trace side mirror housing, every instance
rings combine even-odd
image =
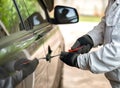
[[[65,6],[57,6],[55,7],[54,16],[54,23],[57,24],[64,24],[77,23],[79,21],[79,17],[76,9],[71,7]]]

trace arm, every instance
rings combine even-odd
[[[81,69],[85,70],[89,70],[94,73],[104,73],[114,70],[118,68],[120,68],[120,32],[119,27],[120,29],[120,24],[117,24],[116,27],[111,27],[115,29],[114,30],[112,33],[111,38],[111,42],[107,43],[97,51],[89,52],[91,53],[81,54],[79,55],[75,53],[66,52],[62,52],[60,56],[60,59],[65,63],[68,65],[75,67],[81,68]]]
[[[116,42],[112,42],[108,44],[107,44],[97,51],[96,51],[89,53],[81,55],[80,54],[77,58],[77,61],[79,68],[86,70],[89,70],[94,73],[103,73],[111,71],[118,68],[119,66],[120,68],[120,53],[119,55],[120,51],[120,47],[119,43],[115,41]],[[120,36],[120,34],[119,36],[118,39]]]
[[[115,18],[108,18],[113,20],[112,22],[116,21],[115,25],[112,24],[111,26],[107,25],[107,29],[108,28],[106,33],[107,33],[111,30],[112,30],[109,37],[110,41],[108,42],[107,40],[107,42],[102,48],[97,51],[86,54],[85,54],[78,56],[77,60],[80,68],[84,69],[88,69],[93,72],[96,73],[102,73],[111,71],[118,68],[119,66],[120,68],[120,54],[119,56],[120,50],[120,25],[119,21],[120,23],[120,18],[118,14],[120,14],[120,8],[118,8],[119,6],[118,4],[117,6],[114,11],[115,11],[114,14],[112,14],[108,15]],[[97,37],[97,36],[96,33],[94,33],[96,36],[93,37]],[[116,3],[112,6],[114,7],[114,6]]]
[[[105,23],[105,17],[103,17],[101,21],[98,25],[93,28],[93,30],[91,30],[91,31],[87,33],[91,38],[93,41],[94,46],[97,46],[103,43],[104,36],[102,35],[104,35]]]

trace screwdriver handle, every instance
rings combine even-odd
[[[80,48],[81,50],[82,46],[78,47],[77,48],[68,50],[70,52],[77,52]]]

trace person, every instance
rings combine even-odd
[[[30,60],[26,58],[21,58],[23,59],[14,60],[9,62],[5,64],[0,66],[0,88],[14,88],[23,80],[28,76],[34,72],[36,68],[39,63],[38,59],[34,58],[36,59]]]
[[[88,70],[96,74],[100,73],[104,73],[106,78],[108,79],[112,87],[113,88],[120,88],[120,0],[108,0],[108,4],[105,11],[105,16],[102,17],[101,22],[90,31],[86,34],[77,39],[76,41],[71,48],[73,50],[77,48],[81,47],[78,51],[74,52],[61,52],[60,59],[65,63],[70,66],[79,68],[84,70]],[[102,45],[101,48],[95,51],[89,52],[91,49],[91,48],[99,46]]]

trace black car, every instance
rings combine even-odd
[[[17,88],[58,88],[61,79],[63,63],[59,60],[59,56],[52,59],[45,56],[49,55],[50,56],[59,55],[61,51],[64,51],[65,47],[64,40],[62,35],[57,24],[67,24],[74,23],[78,22],[78,15],[75,9],[71,7],[63,6],[55,6],[54,4],[54,0],[0,0],[0,65],[1,65],[5,64],[12,60],[26,58],[31,59],[38,58],[39,60],[39,64],[37,68],[34,73],[29,76],[19,84]],[[39,59],[43,57],[46,57],[46,59]],[[54,14],[52,13],[50,12],[54,12]]]

